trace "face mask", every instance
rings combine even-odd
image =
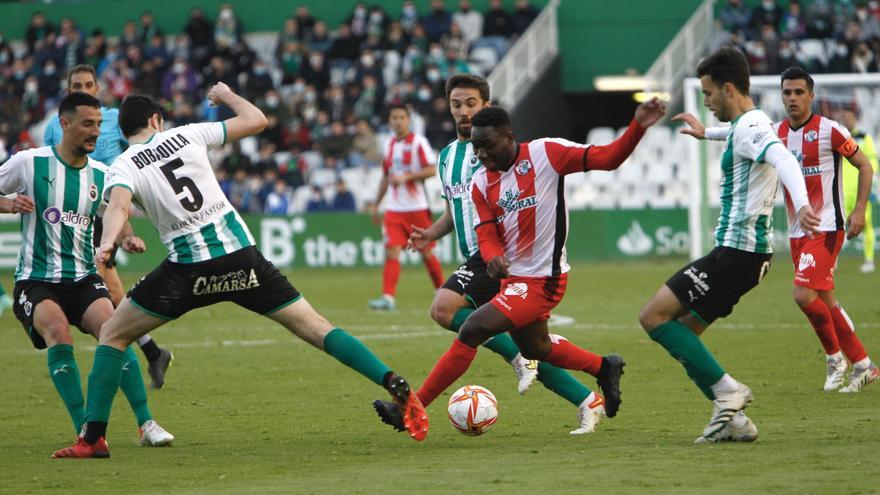
[[[316,99],[316,94],[312,92],[309,92],[305,93],[304,98],[306,102],[314,102]]]
[[[31,81],[29,81],[25,83],[25,92],[30,93],[36,93],[38,90],[38,86],[37,82]]]
[[[56,70],[55,66],[46,66],[43,71],[46,76],[51,76],[55,74]]]
[[[301,83],[295,83],[292,88],[294,93],[298,94],[303,92],[305,88],[305,84]]]
[[[780,56],[783,58],[790,58],[792,55],[792,51],[789,49],[781,49],[780,52]]]
[[[219,17],[222,20],[226,21],[231,20],[233,16],[232,11],[228,9],[225,9],[220,12]]]
[[[276,108],[279,104],[279,100],[276,96],[271,96],[266,99],[266,103],[269,107],[274,108]]]
[[[355,9],[354,14],[357,16],[361,17],[366,15],[366,9],[361,7],[359,7]]]
[[[431,92],[428,88],[423,88],[418,91],[418,96],[419,100],[425,102],[429,100],[431,96]]]
[[[428,80],[432,82],[436,82],[440,80],[440,75],[439,71],[435,70],[431,70],[427,72],[426,76]]]
[[[322,60],[320,56],[314,56],[310,57],[310,63],[315,66],[320,64],[322,61]]]
[[[860,10],[855,13],[860,21],[865,21],[868,17],[868,12],[864,10]]]
[[[837,48],[837,54],[840,56],[846,56],[848,52],[848,46],[844,44],[839,44]]]
[[[262,66],[259,66],[254,68],[254,73],[257,75],[263,75],[267,73],[267,69],[266,68]]]
[[[181,74],[185,72],[185,65],[181,63],[177,63],[173,65],[173,70],[175,74]]]
[[[374,58],[369,55],[365,55],[361,57],[361,63],[366,67],[372,67],[374,64]]]
[[[430,56],[434,58],[441,58],[443,55],[442,48],[432,48],[430,52]]]
[[[774,8],[775,4],[775,2],[771,1],[765,1],[763,2],[763,6],[766,10],[770,10]]]
[[[382,13],[378,12],[375,12],[370,15],[370,20],[374,22],[380,22],[382,19]]]
[[[408,16],[413,16],[416,14],[416,10],[414,6],[408,5],[404,7],[403,8],[403,13]]]
[[[5,52],[0,52],[0,65],[7,65],[9,60],[9,56],[7,52],[3,51]]]

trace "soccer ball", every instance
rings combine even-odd
[[[474,436],[482,434],[489,430],[497,420],[498,412],[497,399],[488,389],[475,385],[467,385],[457,390],[450,398],[448,405],[448,417],[451,424],[461,433]]]

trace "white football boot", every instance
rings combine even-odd
[[[538,374],[538,361],[525,359],[520,353],[518,353],[510,363],[514,370],[518,380],[518,393],[523,394],[527,391],[537,378]]]
[[[744,384],[738,382],[738,386],[734,391],[722,394],[716,394],[716,398],[713,402],[713,413],[709,423],[705,428],[701,436],[695,440],[695,443],[711,443],[716,442],[729,433],[727,426],[734,418],[736,414],[749,406],[752,402],[753,398],[751,390]]]
[[[578,428],[570,432],[571,435],[580,435],[594,432],[596,427],[604,413],[604,399],[599,394],[591,393],[591,396],[584,400],[578,408],[577,413],[580,425]]]
[[[880,370],[872,363],[867,368],[860,370],[854,367],[849,377],[847,385],[839,390],[840,393],[856,393],[869,384],[880,378]]]
[[[831,392],[841,387],[845,380],[846,373],[848,366],[846,359],[841,356],[839,359],[827,359],[826,380],[823,389],[826,392]]]
[[[174,436],[163,428],[154,420],[149,420],[140,427],[140,444],[143,446],[159,447],[164,446],[170,446],[174,440]]]

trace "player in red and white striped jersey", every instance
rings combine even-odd
[[[785,196],[788,217],[792,260],[795,266],[794,300],[807,317],[825,350],[827,367],[824,391],[837,390],[844,383],[848,358],[853,367],[848,383],[839,392],[858,392],[864,386],[880,377],[880,371],[871,361],[855,331],[852,322],[834,295],[834,267],[845,237],[851,239],[860,234],[865,224],[865,214],[873,172],[871,164],[845,127],[832,120],[812,113],[811,108],[814,97],[812,77],[800,67],[792,67],[782,73],[782,96],[788,118],[775,125],[777,133],[782,141],[801,163],[811,206],[821,219],[820,235],[809,237],[800,229],[787,190]],[[859,184],[855,208],[845,221],[841,163],[844,157],[859,169]]]
[[[432,222],[424,180],[436,174],[434,153],[426,138],[410,131],[410,111],[405,105],[394,105],[389,112],[389,124],[394,134],[386,143],[384,149],[383,174],[377,197],[371,212],[375,222],[379,224],[378,207],[387,194],[386,210],[382,224],[386,253],[383,275],[382,297],[369,302],[370,308],[380,310],[394,310],[394,298],[400,273],[399,257],[402,249],[406,246],[413,227],[428,228]],[[434,243],[424,246],[420,251],[435,289],[440,287],[444,282],[441,265],[432,251]]]
[[[629,156],[649,126],[657,122],[665,113],[665,105],[656,98],[640,106],[625,133],[611,144],[604,146],[583,145],[562,139],[540,139],[525,143],[516,143],[508,114],[498,107],[485,108],[473,117],[471,135],[475,153],[485,167],[474,175],[472,196],[478,215],[476,230],[479,241],[479,250],[488,267],[489,275],[503,280],[500,291],[490,303],[482,306],[467,318],[452,346],[440,359],[417,394],[426,406],[465,372],[475,357],[478,345],[495,335],[509,331],[525,358],[541,360],[562,368],[584,371],[596,377],[605,398],[605,410],[608,417],[615,416],[620,403],[619,383],[624,364],[620,356],[612,355],[603,357],[576,346],[560,336],[548,334],[547,320],[551,311],[561,300],[565,292],[569,267],[565,258],[565,245],[568,229],[568,213],[563,193],[565,175],[595,170],[614,170]]]

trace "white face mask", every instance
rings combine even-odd
[[[182,74],[184,73],[186,68],[185,64],[181,63],[175,63],[173,66],[173,70],[175,74]]]
[[[431,96],[431,92],[428,88],[423,88],[418,91],[418,97],[421,101],[425,102],[429,100]]]
[[[33,81],[29,81],[25,83],[25,92],[30,93],[36,93],[38,90],[38,86],[37,82]]]
[[[306,86],[302,83],[294,83],[292,88],[294,93],[298,94],[303,92]]]
[[[363,55],[361,58],[361,63],[366,67],[372,67],[374,64],[374,58],[370,55]]]
[[[272,108],[276,108],[279,104],[280,103],[278,97],[272,96],[266,98],[266,105]]]

